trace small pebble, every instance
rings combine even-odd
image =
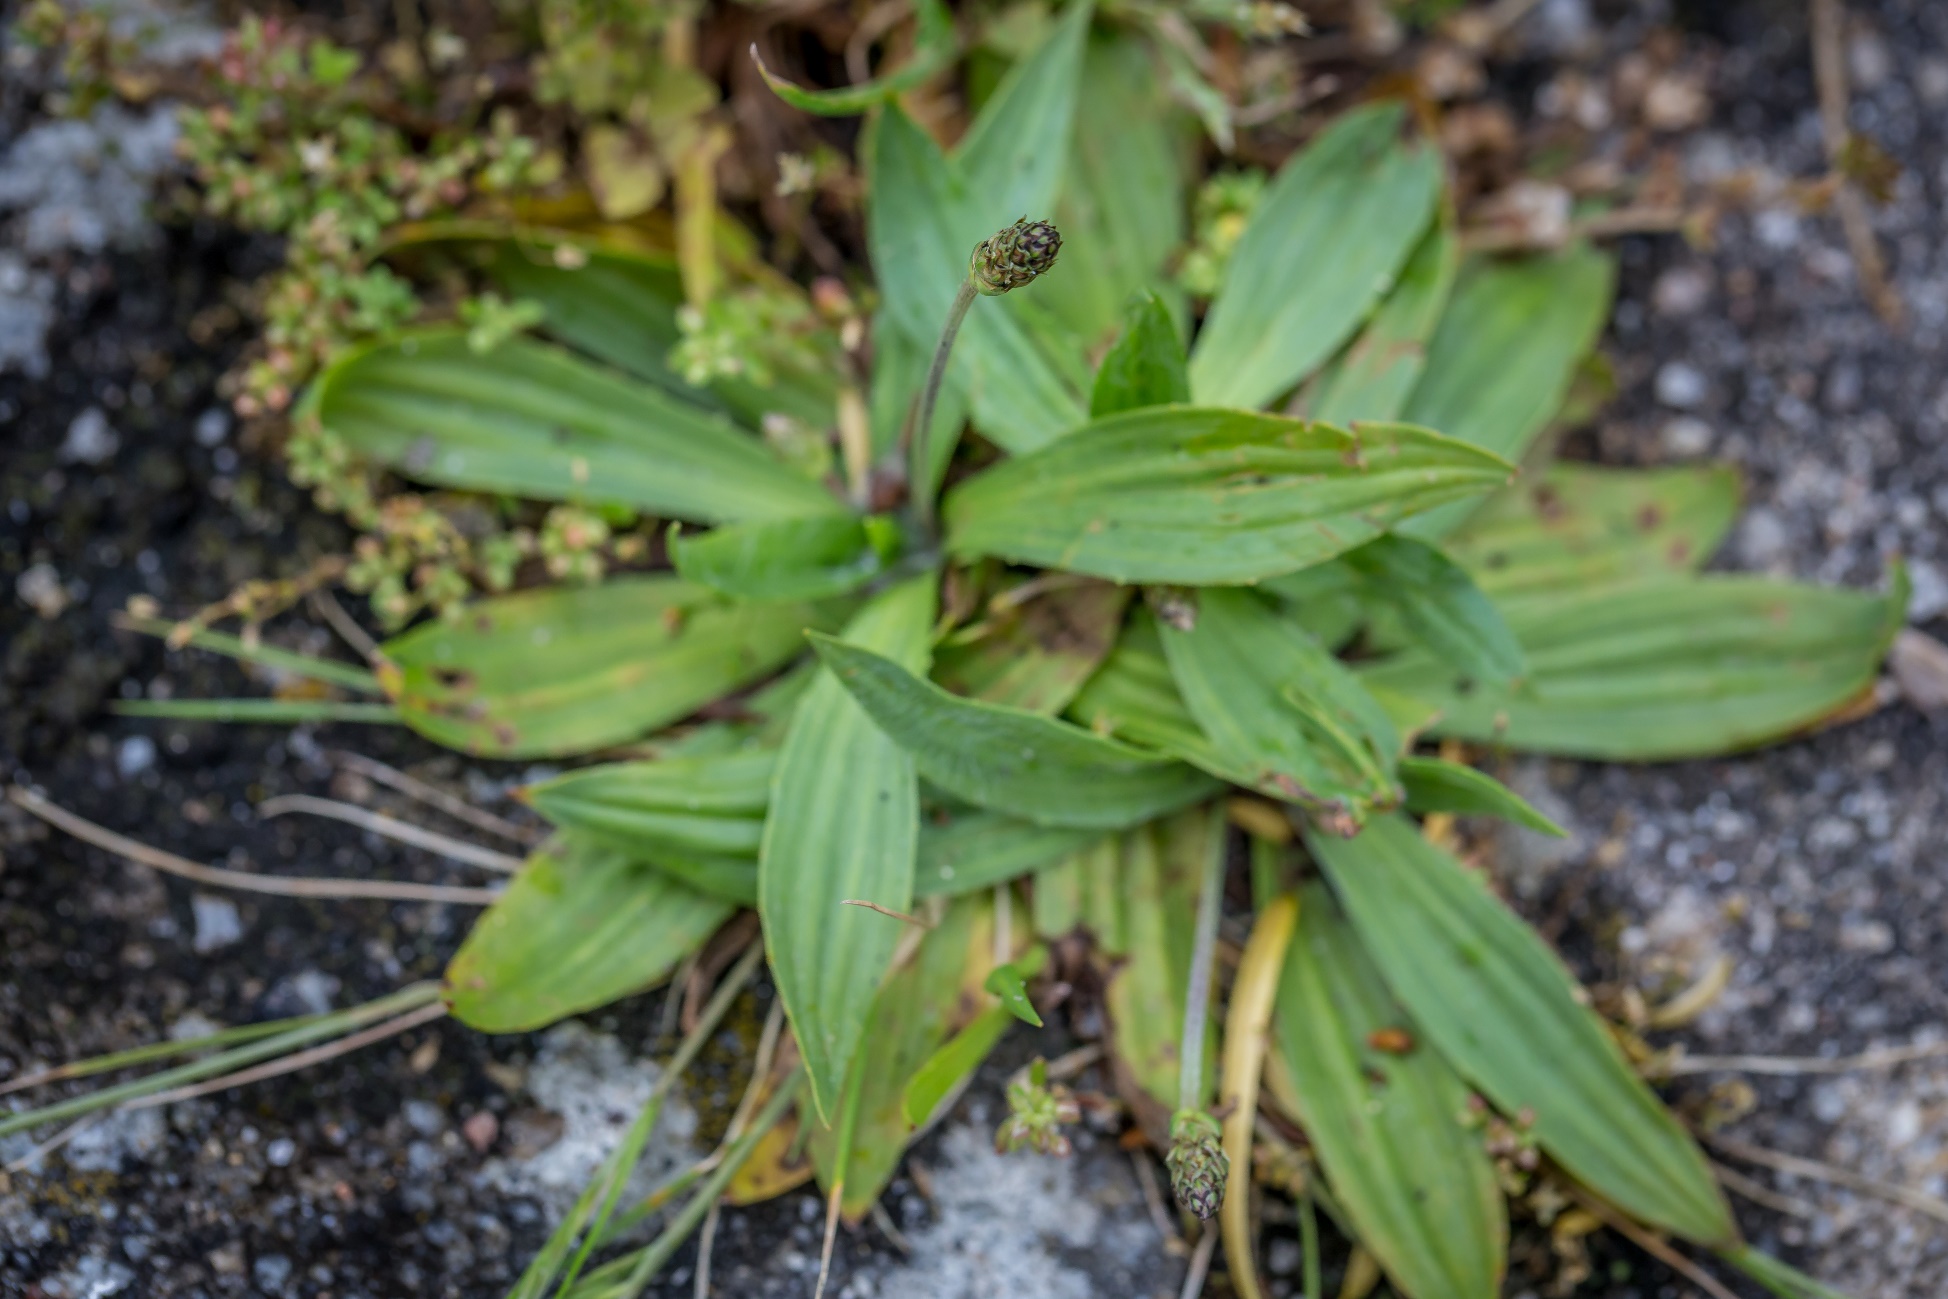
[[[252,1268],[253,1278],[261,1289],[272,1295],[280,1294],[292,1275],[293,1267],[291,1260],[283,1255],[272,1254],[261,1256],[255,1261]]]
[[[1907,612],[1908,622],[1915,624],[1926,623],[1948,611],[1948,576],[1944,576],[1941,566],[1932,560],[1916,558],[1908,562],[1911,591]]]
[[[1707,272],[1700,267],[1687,265],[1669,268],[1656,279],[1652,291],[1652,302],[1658,314],[1669,317],[1687,317],[1695,314],[1707,304],[1711,290],[1711,281]]]
[[[1708,393],[1708,383],[1702,372],[1688,363],[1673,361],[1665,364],[1658,370],[1654,383],[1656,398],[1662,404],[1672,408],[1690,410],[1702,405]]]
[[[1709,452],[1712,446],[1713,432],[1712,426],[1697,417],[1683,416],[1670,420],[1661,428],[1659,438],[1663,450],[1672,457],[1686,459],[1700,457]]]
[[[229,414],[220,407],[213,407],[200,414],[194,426],[194,437],[197,443],[206,448],[214,447],[224,441],[229,433],[231,423]]]
[[[133,779],[153,767],[157,757],[157,748],[150,736],[138,734],[124,738],[116,749],[116,767],[119,775],[125,780]]]
[[[265,1159],[271,1166],[281,1168],[290,1166],[298,1153],[295,1141],[287,1137],[278,1137],[268,1143],[265,1150]]]
[[[476,1153],[485,1154],[494,1144],[498,1136],[499,1124],[497,1116],[490,1111],[482,1110],[468,1117],[462,1125],[462,1134]]]
[[[439,1106],[424,1100],[415,1099],[404,1102],[401,1112],[408,1126],[421,1135],[429,1137],[438,1135],[446,1126],[446,1116]]]
[[[194,923],[193,948],[199,955],[216,951],[240,941],[243,935],[243,925],[240,913],[233,902],[222,896],[199,893],[192,897]]]
[[[120,440],[100,408],[91,406],[82,411],[70,424],[58,457],[65,463],[99,466],[113,458],[120,446]]]
[[[32,608],[44,619],[52,619],[59,616],[69,602],[67,593],[57,572],[51,564],[43,562],[29,566],[16,580],[16,592],[20,600]]]

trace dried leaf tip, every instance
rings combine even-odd
[[[1055,226],[1045,221],[1030,222],[1024,216],[1011,226],[984,240],[976,246],[970,258],[970,279],[981,295],[997,296],[1029,283],[1052,267],[1061,248],[1061,236]]]
[[[1221,1146],[1221,1129],[1217,1120],[1201,1110],[1180,1109],[1173,1115],[1171,1123],[1171,1146],[1166,1158],[1174,1196],[1180,1208],[1205,1221],[1215,1217],[1222,1205],[1229,1172],[1229,1161]]]

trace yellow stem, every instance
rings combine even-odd
[[[1220,1107],[1230,1107],[1223,1121],[1222,1144],[1230,1162],[1229,1181],[1220,1214],[1220,1224],[1232,1285],[1241,1299],[1263,1299],[1256,1273],[1250,1220],[1251,1148],[1260,1079],[1268,1049],[1272,1011],[1285,956],[1297,922],[1300,907],[1296,895],[1285,893],[1262,909],[1248,938],[1234,981],[1225,1023],[1220,1088]]]

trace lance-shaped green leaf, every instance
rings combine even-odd
[[[1020,216],[1050,212],[1066,155],[1091,4],[1072,3],[1043,46],[1016,65],[985,104],[951,161],[897,105],[888,105],[871,123],[861,150],[868,180],[867,235],[886,313],[923,356],[930,356],[975,244]],[[948,375],[949,390],[969,397],[977,426],[1002,447],[1019,452],[1043,444],[1080,422],[1085,374],[1078,341],[1026,292],[978,303],[970,314]]]
[[[1738,1234],[1706,1159],[1688,1133],[1641,1080],[1554,953],[1453,857],[1425,841],[1407,818],[1377,817],[1354,839],[1307,835],[1308,847],[1329,878],[1369,955],[1423,1037],[1504,1114],[1533,1116],[1529,1132],[1545,1152],[1575,1178],[1638,1219],[1707,1245],[1731,1245]]]
[[[952,16],[942,0],[915,0],[916,25],[912,53],[901,66],[867,82],[851,87],[823,90],[807,90],[773,73],[762,61],[754,44],[750,54],[767,84],[783,101],[801,110],[823,116],[854,115],[920,86],[951,64],[957,47]]]
[[[1122,836],[1119,867],[1109,881],[1116,918],[1101,927],[1121,929],[1119,950],[1102,953],[1113,961],[1105,987],[1112,1066],[1120,1094],[1131,1104],[1146,1131],[1159,1138],[1179,1100],[1179,1067],[1199,886],[1212,855],[1225,852],[1223,816],[1212,808],[1194,809]],[[1216,1016],[1207,1022],[1205,1094],[1194,1103],[1206,1104],[1215,1092]]]
[[[1562,404],[1580,362],[1594,344],[1609,313],[1615,266],[1608,255],[1581,245],[1555,254],[1517,259],[1477,259],[1464,267],[1429,348],[1426,364],[1401,416],[1518,462]],[[1429,539],[1443,535],[1469,515],[1467,506],[1450,506],[1411,526],[1407,531]]]
[[[1845,1295],[1752,1246],[1742,1244],[1733,1248],[1720,1251],[1720,1257],[1779,1299],[1849,1299]]]
[[[1399,415],[1425,364],[1427,347],[1448,300],[1458,265],[1458,242],[1446,221],[1436,220],[1405,265],[1395,286],[1351,345],[1319,377],[1306,410],[1310,417],[1343,425],[1358,420],[1392,420]]]
[[[463,330],[418,333],[353,352],[327,370],[306,394],[306,408],[354,450],[420,482],[531,498],[612,504],[704,523],[836,513],[842,507],[823,487],[778,460],[753,435],[657,388],[599,369],[558,348],[516,338],[482,355],[470,349]]]
[[[1191,628],[1160,627],[1164,652],[1182,699],[1221,759],[1216,774],[1249,772],[1248,786],[1275,797],[1304,804],[1350,831],[1371,807],[1397,805],[1402,795],[1393,774],[1401,741],[1386,713],[1328,650],[1254,591],[1211,587],[1198,593],[1196,620]]]
[[[1139,608],[1112,654],[1078,694],[1068,713],[1095,732],[1112,735],[1143,748],[1172,754],[1233,784],[1252,785],[1255,775],[1248,765],[1236,762],[1205,733],[1183,700],[1164,652],[1154,617]]]
[[[481,916],[447,967],[444,992],[452,1014],[471,1027],[488,1032],[523,1032],[610,1002],[656,984],[705,941],[732,912],[732,906],[678,884],[622,851],[579,836],[568,836],[532,854],[502,897]]]
[[[1186,404],[1190,395],[1185,353],[1169,310],[1155,293],[1146,293],[1134,300],[1125,314],[1125,331],[1104,358],[1098,370],[1091,396],[1090,415],[1093,420],[1144,407]]]
[[[984,990],[999,998],[1003,1007],[1013,1016],[1035,1027],[1043,1027],[1043,1021],[1035,1009],[1027,992],[1026,981],[1021,971],[1012,965],[1002,965],[995,968],[983,983]]]
[[[799,651],[803,629],[825,623],[822,614],[810,604],[738,604],[704,588],[668,576],[620,578],[592,588],[546,588],[477,602],[456,619],[429,622],[385,643],[380,674],[407,725],[437,742],[469,752],[502,758],[581,753],[635,738],[774,671]]]
[[[1363,674],[1369,682],[1434,706],[1442,714],[1430,733],[1549,753],[1613,760],[1663,760],[1744,750],[1801,731],[1842,708],[1871,686],[1888,646],[1905,619],[1907,583],[1897,568],[1886,596],[1728,575],[1667,578],[1617,589],[1577,590],[1505,600],[1502,608],[1528,659],[1528,675],[1514,688],[1459,680],[1451,667],[1420,650],[1403,653]]]
[[[1288,950],[1276,1004],[1275,1043],[1293,1094],[1280,1099],[1292,1106],[1359,1241],[1378,1259],[1402,1294],[1412,1299],[1496,1299],[1505,1266],[1508,1228],[1504,1199],[1479,1131],[1465,1124],[1469,1089],[1436,1051],[1407,1034],[1405,1051],[1381,1051],[1372,1044],[1410,1027],[1367,953],[1325,888],[1313,884],[1303,893],[1298,934]]]
[[[515,299],[537,302],[545,311],[542,328],[550,336],[605,363],[706,408],[727,411],[745,425],[756,427],[766,413],[779,412],[818,428],[831,422],[838,383],[830,372],[799,364],[777,364],[771,383],[761,386],[742,374],[719,376],[703,388],[691,384],[668,365],[669,353],[683,338],[677,315],[686,298],[674,253],[591,247],[588,237],[565,238],[554,232],[524,232],[519,237],[493,239],[485,274]],[[767,286],[774,293],[803,295],[795,284],[766,276]],[[720,243],[732,242],[722,220],[717,233]]]
[[[708,895],[748,906],[756,902],[756,862],[776,756],[774,751],[753,749],[731,753],[597,765],[525,788],[523,797],[553,824],[617,846]]]
[[[1552,837],[1566,837],[1566,832],[1519,795],[1488,774],[1466,765],[1432,757],[1411,756],[1400,759],[1399,775],[1405,790],[1405,810],[1418,814],[1441,812],[1464,815],[1483,815],[1497,817]]]
[[[681,536],[672,524],[669,546],[672,561],[681,577],[740,599],[758,601],[821,599],[853,591],[881,572],[899,545],[897,525],[882,516],[865,518],[838,516],[776,520],[727,525],[699,535]]]
[[[1466,524],[1442,542],[1444,550],[1471,572],[1482,589],[1499,598],[1550,590],[1568,590],[1620,585],[1694,571],[1710,558],[1736,520],[1741,496],[1738,470],[1728,466],[1634,470],[1561,463],[1488,498]]]
[[[829,1120],[865,1028],[870,1006],[898,944],[900,922],[845,901],[862,899],[902,912],[911,904],[919,811],[913,758],[876,726],[829,669],[821,671],[796,709],[776,767],[760,851],[759,906],[771,968],[792,1024],[821,1115]],[[933,576],[928,573],[881,592],[845,629],[849,638],[892,656],[891,662],[924,671],[935,602]]]
[[[1114,646],[1130,589],[1103,582],[1085,581],[1075,585],[1057,588],[988,617],[989,631],[978,639],[942,649],[936,655],[933,679],[954,694],[1039,712],[1060,713]]]
[[[972,811],[957,814],[943,824],[929,820],[922,823],[915,877],[915,897],[952,896],[977,891],[1015,878],[1057,860],[1101,838],[1098,830],[1041,825],[992,812]]]
[[[902,1108],[912,1129],[923,1128],[938,1116],[942,1105],[972,1076],[1017,1017],[1007,1005],[995,1005],[980,1013],[932,1054],[906,1084]],[[1047,960],[1047,948],[1037,944],[1005,967],[1018,980],[1030,979],[1040,973]]]
[[[948,1037],[961,1004],[969,964],[991,965],[991,956],[975,948],[976,941],[989,944],[992,908],[986,898],[964,898],[948,907],[939,924],[921,939],[909,962],[890,976],[878,990],[842,1105],[857,1107],[850,1124],[813,1125],[810,1148],[821,1186],[828,1188],[843,1178],[841,1213],[856,1222],[876,1202],[892,1176],[914,1130],[902,1105],[908,1083]],[[840,1141],[851,1137],[842,1160]]]
[[[994,465],[954,489],[944,505],[949,547],[960,556],[989,555],[1131,583],[1244,584],[1317,564],[1373,539],[1399,520],[1446,502],[1476,495],[1509,481],[1510,465],[1475,448],[1407,425],[1369,424],[1349,432],[1330,425],[1227,409],[1163,407],[1128,412],[1088,424],[1042,450]]]
[[[1235,250],[1191,357],[1192,388],[1198,402],[1244,407],[1259,407],[1291,388],[1334,353],[1348,339],[1390,287],[1428,228],[1440,187],[1441,163],[1437,151],[1402,135],[1408,121],[1403,105],[1383,103],[1347,112],[1286,165],[1272,183]]]
[[[1074,128],[1054,218],[1065,239],[1059,269],[1036,291],[1048,308],[1093,349],[1113,329],[1131,295],[1158,287],[1174,318],[1182,319],[1182,295],[1164,274],[1169,259],[1187,239],[1188,120],[1170,95],[1156,93],[1153,44],[1134,31],[1095,34],[1085,55]]]
[[[1341,562],[1362,578],[1366,598],[1392,609],[1408,634],[1458,674],[1478,681],[1506,684],[1521,676],[1525,669],[1522,648],[1493,602],[1478,588],[1466,571],[1435,547],[1412,538],[1388,534],[1345,554]]]
[[[965,801],[1044,825],[1112,829],[1134,824],[1202,798],[1213,789],[1213,781],[1181,763],[1136,749],[1062,721],[1019,709],[957,698],[864,646],[814,635],[813,645],[827,666],[884,733],[910,753],[925,779]]]

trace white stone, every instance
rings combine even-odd
[[[1662,405],[1678,409],[1694,409],[1703,403],[1709,391],[1708,381],[1702,372],[1690,364],[1673,360],[1660,367],[1654,381],[1655,396]]]
[[[70,424],[58,454],[63,463],[99,466],[112,459],[121,446],[119,436],[110,425],[104,412],[98,407],[90,406],[77,415]]]
[[[195,926],[192,946],[197,953],[206,954],[234,944],[243,937],[243,925],[240,913],[233,901],[219,895],[198,893],[191,898]]]
[[[1660,430],[1659,439],[1664,451],[1672,457],[1688,459],[1703,456],[1711,449],[1714,434],[1711,425],[1696,417],[1682,416],[1669,421]]]

